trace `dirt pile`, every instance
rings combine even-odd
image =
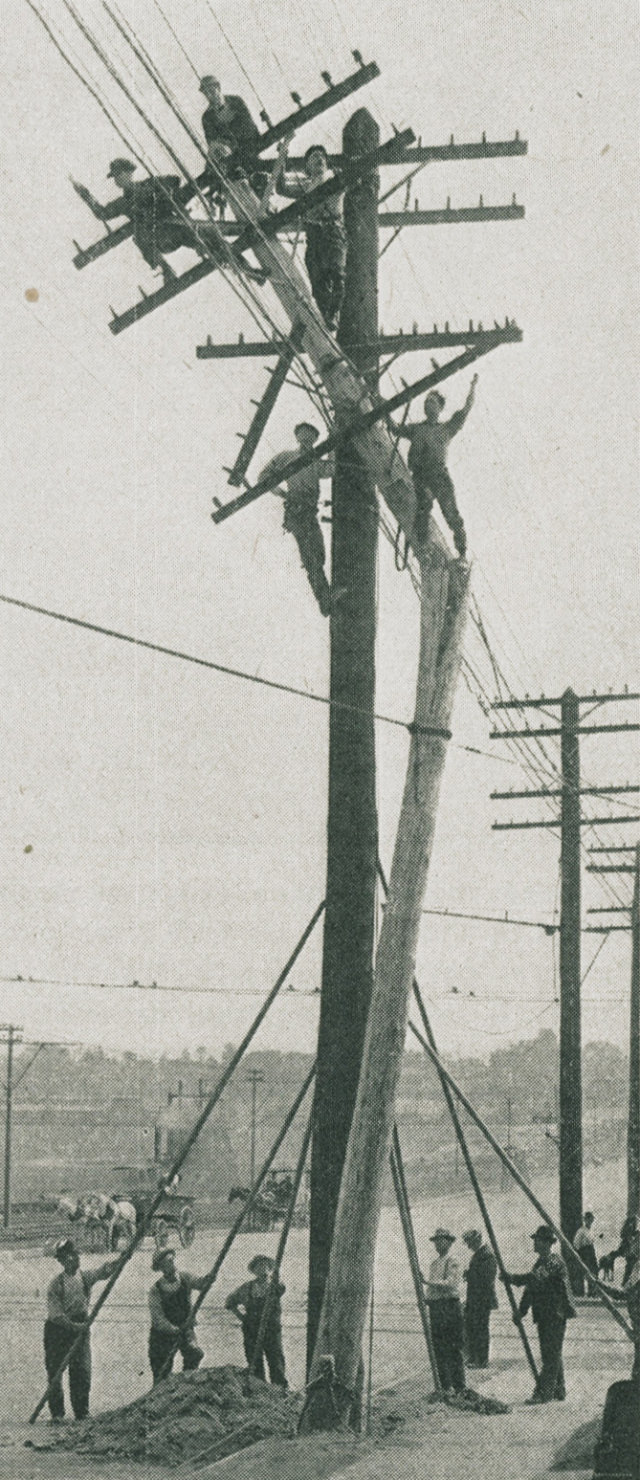
[[[56,1447],[68,1448],[89,1455],[176,1466],[190,1460],[221,1458],[271,1436],[291,1437],[295,1434],[301,1401],[297,1396],[287,1394],[232,1366],[178,1374],[164,1381],[149,1393],[126,1407],[108,1412],[56,1432]]]

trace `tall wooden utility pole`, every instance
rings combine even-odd
[[[7,1046],[5,1117],[4,1178],[3,1216],[5,1229],[10,1228],[11,1214],[11,1157],[12,1123],[13,1067],[13,1052],[15,1043],[21,1041],[22,1029],[12,1024],[0,1025],[0,1032],[6,1036],[4,1040]]]
[[[372,988],[378,843],[375,780],[375,736],[374,732],[377,522],[376,490],[352,440],[337,448],[332,495],[332,588],[340,594],[331,613],[331,650],[327,880],[321,1003],[311,1169],[310,1233],[307,1332],[307,1358],[311,1362],[327,1276],[340,1183],[358,1085],[363,1043]],[[347,275],[338,341],[373,389],[378,381],[378,173],[374,170],[345,194],[345,222],[348,239]],[[342,132],[344,159],[378,148],[380,131],[367,109],[359,109]]]
[[[619,846],[592,849],[591,853],[634,854],[634,862],[619,862],[588,865],[588,871],[596,873],[633,874],[633,892],[631,904],[601,907],[588,913],[630,913],[629,925],[607,924],[589,927],[592,933],[608,934],[612,931],[630,930],[632,943],[631,960],[628,1121],[627,1130],[627,1214],[640,1214],[640,842],[634,846]]]
[[[581,836],[579,732],[579,700],[570,687],[561,698],[561,901],[560,924],[560,1055],[559,1078],[559,1196],[560,1226],[571,1239],[582,1222],[582,1069],[581,1046]]]
[[[543,797],[560,799],[561,867],[559,1131],[559,1187],[560,1225],[565,1236],[571,1240],[582,1220],[582,1085],[581,1062],[581,914],[580,827],[637,822],[639,817],[623,816],[582,817],[580,795],[607,796],[636,789],[630,786],[580,787],[579,736],[640,728],[637,724],[580,725],[580,705],[589,705],[589,712],[606,703],[637,699],[638,695],[627,693],[578,697],[570,687],[560,697],[501,701],[492,706],[497,710],[532,708],[560,710],[560,726],[494,731],[491,737],[510,740],[559,737],[561,744],[561,787],[491,794],[494,799]],[[492,824],[495,829],[558,827],[557,819]]]

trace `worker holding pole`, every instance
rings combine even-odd
[[[418,544],[426,543],[429,536],[429,520],[434,501],[438,502],[444,518],[452,532],[455,548],[460,558],[465,560],[467,544],[465,527],[457,506],[454,486],[445,463],[450,442],[464,424],[475,399],[475,388],[478,377],[474,374],[464,406],[443,423],[440,419],[446,401],[438,389],[429,392],[424,402],[424,421],[399,425],[389,422],[396,437],[410,440],[408,463],[413,478],[417,504],[415,534]]]
[[[537,1257],[532,1269],[527,1275],[509,1274],[508,1279],[513,1286],[525,1286],[519,1313],[523,1317],[530,1309],[537,1327],[542,1363],[542,1367],[533,1396],[525,1401],[529,1404],[542,1404],[553,1400],[564,1401],[566,1394],[562,1353],[567,1320],[576,1316],[566,1266],[561,1256],[552,1252],[552,1247],[557,1238],[549,1225],[543,1224],[531,1235]]]
[[[67,1353],[72,1352],[68,1365],[70,1397],[74,1417],[79,1420],[88,1417],[91,1380],[91,1357],[90,1336],[87,1324],[90,1292],[95,1283],[107,1280],[119,1264],[119,1259],[113,1259],[92,1270],[81,1270],[79,1253],[72,1239],[64,1237],[55,1246],[55,1257],[62,1267],[61,1272],[50,1282],[47,1292],[47,1316],[44,1328],[45,1364],[49,1383],[48,1400],[53,1424],[63,1423],[65,1414],[64,1395],[59,1368]]]

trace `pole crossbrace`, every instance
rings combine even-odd
[[[30,1425],[35,1422],[55,1386],[60,1380],[77,1348],[96,1319],[122,1272],[141,1243],[164,1195],[164,1185],[178,1174],[237,1067],[312,933],[325,908],[324,899],[317,908],[299,939],[286,964],[259,1010],[244,1038],[223,1072],[190,1133],[153,1199],[146,1215],[128,1247],[123,1253],[88,1315],[82,1331],[68,1351],[29,1418]]]
[[[481,325],[453,331],[434,328],[433,332],[419,332],[390,334],[380,333],[374,342],[351,346],[351,353],[355,349],[370,349],[372,353],[382,355],[389,353],[396,355],[407,352],[475,345],[482,346],[488,343],[492,349],[496,344],[520,343],[523,337],[522,332],[515,323],[508,322],[503,326],[495,325],[492,329],[484,330]],[[274,338],[262,341],[245,341],[241,335],[236,343],[215,344],[209,335],[205,343],[196,347],[196,359],[227,359],[251,357],[261,358],[278,356],[281,351],[281,340]]]
[[[296,323],[293,327],[290,337],[281,343],[279,363],[271,374],[271,378],[258,406],[237,458],[229,474],[228,481],[231,486],[239,486],[242,482],[285,382],[290,368],[296,355],[300,352],[304,336],[304,326]]]

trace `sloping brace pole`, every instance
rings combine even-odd
[[[433,1377],[435,1392],[440,1395],[442,1391],[430,1326],[429,1314],[425,1297],[404,1173],[404,1169],[397,1127],[394,1126],[390,1156],[390,1162],[395,1194],[411,1272],[417,1304]]]
[[[279,354],[279,362],[271,373],[271,377],[266,389],[258,405],[250,426],[243,440],[242,446],[228,478],[229,485],[237,487],[241,484],[268,422],[295,356],[300,352],[304,336],[304,325],[299,323],[294,325],[289,337],[283,341]]]
[[[452,1093],[444,1075],[438,1070],[439,1078],[458,1142],[492,1249],[504,1284],[514,1320],[521,1338],[526,1358],[536,1383],[539,1375],[535,1360],[506,1269],[488,1207],[486,1203]],[[417,980],[413,980],[413,992],[426,1036],[433,1050],[437,1052],[436,1042]],[[386,877],[379,859],[378,872],[385,894],[387,890]]]
[[[194,1301],[189,1320],[191,1325],[217,1278],[219,1272],[242,1226],[255,1206],[265,1179],[280,1149],[316,1074],[315,1060],[310,1070],[295,1098],[276,1138],[258,1174],[250,1193],[233,1223],[225,1239],[203,1286]],[[159,1374],[158,1382],[168,1374],[179,1347],[177,1342]]]
[[[273,1302],[276,1296],[280,1271],[293,1218],[296,1203],[307,1159],[313,1130],[314,1111],[313,1104],[311,1111],[299,1155],[290,1199],[277,1247],[274,1267],[260,1322],[255,1346],[249,1367],[249,1372],[254,1374],[262,1355],[266,1328]]]
[[[77,1339],[69,1349],[28,1420],[31,1425],[35,1422],[56,1385],[61,1379],[81,1341],[96,1319],[122,1272],[143,1240],[151,1221],[164,1195],[164,1181],[170,1182],[178,1174],[233,1074],[314,929],[325,908],[324,899],[317,908],[299,939],[285,966],[258,1012],[244,1038],[217,1083],[180,1152],[173,1162],[161,1187],[151,1202],[147,1215],[136,1230],[135,1236],[121,1257],[91,1310]]]
[[[477,1175],[452,1092],[446,1079],[438,1068],[439,1078],[458,1142],[492,1249],[504,1284],[514,1321],[518,1329],[529,1366],[537,1383],[539,1373],[513,1291],[498,1243],[493,1223]],[[414,997],[419,1010],[426,1036],[435,1052],[436,1044],[417,981],[414,980],[413,989]]]
[[[589,1279],[590,1285],[631,1341],[635,1340],[631,1327],[620,1313],[603,1288],[594,1278],[593,1274],[579,1257],[570,1241],[558,1227],[509,1157],[504,1151],[454,1078],[445,1067],[436,1052],[411,1021],[408,1026],[439,1072],[445,1079],[499,1158],[503,1165],[553,1233],[571,1260]]]

